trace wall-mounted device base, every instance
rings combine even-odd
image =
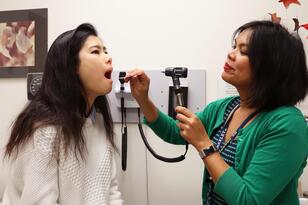
[[[35,95],[40,88],[42,81],[43,73],[41,72],[37,72],[35,73],[28,73],[27,76],[27,96],[28,100],[32,100]]]
[[[172,111],[170,111],[174,108],[169,108],[169,104],[171,105],[175,105],[175,98],[174,94],[169,93],[173,85],[171,77],[166,76],[162,72],[165,68],[161,68],[157,69],[152,69],[150,70],[146,69],[145,72],[151,80],[149,95],[151,99],[157,107],[160,110],[165,113],[170,113],[172,116]],[[188,73],[187,78],[180,78],[181,85],[186,91],[186,95],[187,107],[194,112],[200,111],[205,105],[205,93],[206,77],[205,70],[198,69],[188,68]],[[121,71],[113,71],[112,75],[113,83],[113,89],[107,96],[109,100],[110,107],[113,120],[116,123],[121,123],[121,119],[120,98],[121,95],[120,90],[120,83],[118,79],[119,73]],[[126,114],[127,118],[126,119],[127,123],[138,123],[138,119],[137,108],[139,107],[136,102],[130,94],[130,90],[129,83],[125,83],[125,89],[124,93],[125,100]],[[172,98],[168,96],[174,96]]]

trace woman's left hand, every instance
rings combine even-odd
[[[195,114],[185,107],[177,106],[175,110],[177,112],[176,119],[180,121],[177,124],[178,128],[179,126],[181,136],[188,142],[194,146],[197,150],[201,150],[208,146],[210,142],[210,140],[202,123],[198,117]]]

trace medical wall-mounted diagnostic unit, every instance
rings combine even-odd
[[[167,76],[162,72],[166,69],[163,66],[162,68],[148,69],[144,72],[149,76],[150,80],[150,84],[149,95],[154,104],[156,105],[159,110],[170,115],[170,116],[174,116],[174,107],[176,106],[176,102],[173,85],[172,78]],[[112,115],[113,121],[116,123],[121,123],[121,98],[123,94],[124,100],[124,106],[126,109],[126,123],[138,123],[138,117],[137,110],[139,106],[132,96],[131,96],[129,83],[124,83],[124,90],[121,94],[121,84],[119,80],[118,81],[120,71],[113,71],[112,75],[113,83],[113,87],[112,92],[108,94],[108,98]],[[184,103],[188,108],[194,112],[200,111],[205,105],[206,100],[205,98],[206,94],[205,91],[206,79],[206,75],[205,70],[200,69],[188,68],[187,77],[185,78],[180,78],[180,81],[184,99]]]

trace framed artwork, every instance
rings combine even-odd
[[[47,8],[42,9],[19,10],[5,11],[0,11],[0,78],[19,78],[26,77],[28,72],[43,72],[44,68],[45,59],[47,52],[47,17],[48,13]]]

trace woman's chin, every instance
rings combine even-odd
[[[112,85],[105,90],[105,94],[107,94],[111,92],[112,90]]]
[[[229,79],[227,74],[223,72],[221,75],[222,80],[225,80],[223,81],[228,82],[228,78]]]

